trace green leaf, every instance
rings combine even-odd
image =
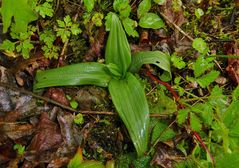
[[[234,100],[238,100],[239,98],[239,87],[238,85],[234,91],[233,90],[232,96],[233,101]]]
[[[218,155],[217,154],[216,161],[216,167],[219,168],[235,168],[239,167],[239,152],[235,152],[231,153],[222,153]]]
[[[178,124],[180,124],[180,125],[184,123],[188,117],[188,113],[191,111],[188,109],[180,109],[178,113],[177,118]]]
[[[161,76],[160,78],[165,81],[171,80],[172,76],[171,74],[170,63],[170,57],[169,55],[164,53],[160,51],[146,51],[144,52],[140,52],[136,54],[132,57],[132,61],[129,70],[130,72],[134,73],[138,72],[143,64],[153,64],[157,66],[165,71]]]
[[[191,108],[191,110],[199,115],[200,115],[200,116],[202,119],[205,125],[210,126],[211,126],[213,119],[213,111],[214,113],[212,105],[208,103],[204,103],[204,104],[199,103],[195,105]]]
[[[178,57],[176,54],[176,53],[171,56],[171,61],[173,64],[173,66],[179,69],[181,69],[185,67],[186,65],[187,64],[183,61],[182,57]]]
[[[102,162],[93,160],[86,160],[88,161],[84,161],[81,165],[80,163],[79,167],[76,168],[105,168],[105,167]]]
[[[78,113],[74,118],[74,123],[79,125],[84,123],[84,118],[82,114],[80,113]]]
[[[3,50],[5,50],[13,52],[15,49],[15,43],[10,41],[11,40],[6,39],[6,41],[5,39],[1,45],[0,44],[0,49]]]
[[[159,5],[163,5],[166,1],[167,0],[155,0],[153,1]]]
[[[151,0],[143,0],[139,5],[137,10],[137,14],[138,18],[141,18],[143,16],[150,10],[151,6]]]
[[[87,12],[91,12],[93,9],[95,4],[95,0],[84,0],[83,3],[84,1],[84,5],[86,8]]]
[[[154,144],[157,139],[159,138],[161,142],[164,142],[168,140],[173,138],[176,134],[171,128],[168,128],[168,124],[161,121],[159,122],[155,125],[155,126],[152,131],[151,143]]]
[[[239,114],[238,109],[239,100],[234,100],[223,114],[223,121],[225,125],[229,128],[234,125],[235,125],[238,120],[236,119],[239,118]]]
[[[15,144],[13,147],[14,150],[17,150],[17,152],[19,155],[23,155],[25,151],[25,146],[24,146],[20,144]]]
[[[201,129],[202,125],[200,120],[194,113],[190,113],[190,126],[192,129],[193,130],[197,132],[199,132]]]
[[[112,63],[108,63],[110,64],[106,65],[111,74],[116,77],[121,77],[120,71],[117,65]]]
[[[109,24],[110,22],[110,31],[106,46],[105,56],[106,64],[112,63],[117,65],[119,69],[121,74],[124,76],[126,73],[131,62],[131,52],[129,44],[127,38],[120,21],[117,15],[113,13],[111,13],[107,15],[106,19],[111,21],[108,21]]]
[[[192,47],[198,51],[198,52],[202,54],[207,54],[205,53],[209,52],[209,47],[208,47],[206,42],[201,38],[197,38],[193,40]]]
[[[205,15],[204,14],[204,11],[200,8],[198,8],[195,10],[195,14],[198,20],[199,18],[200,20],[201,16]]]
[[[109,84],[109,91],[116,109],[119,115],[123,121],[129,133],[137,152],[138,156],[142,156],[147,149],[148,141],[149,137],[148,133],[149,125],[149,110],[147,102],[143,88],[140,84],[140,83],[131,73],[127,73],[126,78],[121,80],[112,79]]]
[[[50,2],[46,2],[41,5],[37,6],[36,6],[35,10],[44,18],[47,16],[52,17],[54,12],[53,7],[52,9],[52,4],[48,3]]]
[[[219,76],[220,72],[216,71],[212,70],[214,71],[212,71],[209,73],[201,77],[196,79],[196,80],[201,87],[204,88],[208,86]]]
[[[114,0],[113,7],[116,12],[119,12],[121,18],[125,18],[129,17],[131,11],[131,7],[128,0]]]
[[[107,70],[106,65],[92,62],[90,63],[83,63],[71,65],[66,66],[54,69],[43,71],[38,71],[36,75],[35,80],[34,89],[45,88],[43,87],[59,86],[80,85],[94,85],[98,86],[107,87],[110,80],[111,80],[111,76],[106,72]]]
[[[137,27],[137,22],[129,18],[126,18],[122,20],[123,25],[125,30],[128,35],[134,37],[138,37],[139,35],[137,31],[136,32],[135,27]]]
[[[210,61],[206,59],[202,56],[200,56],[200,58],[199,56],[194,64],[193,62],[192,70],[193,68],[195,77],[199,77],[200,76],[206,71],[214,66],[214,64],[212,63],[210,63]]]
[[[1,11],[3,26],[3,32],[6,33],[12,21],[12,17],[14,17],[14,20],[16,25],[16,29],[17,33],[24,32],[28,31],[27,30],[28,23],[29,23],[37,19],[37,15],[36,15],[28,4],[28,0],[2,0]]]
[[[75,155],[74,156],[70,161],[67,166],[67,168],[79,168],[81,164],[83,161],[82,149],[80,148],[79,147]]]
[[[212,90],[210,95],[208,101],[213,107],[222,113],[224,113],[226,110],[228,103],[227,98],[224,94],[223,96],[222,90],[217,84]]]
[[[70,29],[72,34],[75,35],[79,35],[77,34],[81,33],[81,29],[80,29],[78,24],[72,24],[71,28]]]
[[[142,28],[148,28],[157,29],[165,27],[165,25],[163,21],[157,14],[153,13],[147,13],[140,19],[139,24]]]

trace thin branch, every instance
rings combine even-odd
[[[160,15],[164,17],[164,19],[172,25],[181,33],[185,36],[192,41],[195,40],[185,32],[178,26],[165,15],[161,12],[160,11]]]

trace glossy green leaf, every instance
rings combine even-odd
[[[126,74],[126,70],[127,71],[131,61],[131,52],[130,48],[125,32],[117,15],[113,13],[109,13],[107,16],[107,25],[110,26],[110,31],[109,36],[107,41],[105,54],[106,64],[112,63],[118,65],[120,72],[123,76]]]
[[[137,10],[137,14],[138,18],[141,18],[143,16],[150,10],[151,6],[151,0],[143,0],[139,5]]]
[[[148,134],[149,124],[149,110],[147,102],[143,88],[137,79],[131,73],[127,73],[126,78],[121,80],[112,79],[112,80],[109,84],[109,91],[116,109],[119,115],[123,121],[127,128],[132,140],[137,152],[138,156],[141,156],[146,152],[149,138]]]
[[[28,4],[28,0],[2,0],[1,11],[3,26],[3,32],[6,33],[12,21],[12,16],[14,19],[14,21],[16,25],[16,32],[18,33],[27,31],[27,29],[28,23],[29,23],[37,19],[37,15],[36,15]]]
[[[83,63],[71,65],[66,66],[54,69],[43,71],[38,71],[36,75],[35,80],[34,89],[45,88],[43,87],[59,86],[80,85],[94,85],[98,86],[107,87],[110,80],[111,80],[111,76],[107,73],[107,68],[104,64],[96,63],[92,63],[94,62],[90,63]]]
[[[139,24],[142,28],[148,28],[157,29],[165,27],[165,25],[163,21],[157,14],[153,13],[147,13],[140,19]]]
[[[160,51],[146,51],[144,52],[140,52],[136,54],[132,57],[132,61],[129,70],[130,72],[134,73],[138,72],[142,65],[145,64],[153,64],[157,66],[165,71],[161,76],[160,78],[165,81],[171,80],[172,76],[171,74],[170,63],[170,57],[169,55],[164,53]]]

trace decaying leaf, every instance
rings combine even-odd
[[[29,155],[27,156],[28,160],[35,161],[41,161],[39,158],[40,156],[43,157],[45,151],[46,152],[49,150],[53,150],[57,148],[61,144],[62,140],[62,138],[59,127],[58,128],[57,124],[50,120],[47,113],[45,112],[44,111],[41,115],[38,125],[36,129],[36,134],[33,138],[29,146],[28,147]]]
[[[226,69],[226,70],[228,73],[228,74],[234,83],[237,85],[239,84],[239,58],[228,58],[228,65]],[[232,56],[232,55],[239,56],[239,48],[237,48],[236,44],[233,44],[229,43],[225,45],[225,50],[227,51],[227,55]]]
[[[175,161],[179,161],[185,159],[182,154],[181,152],[180,152],[176,149],[170,147],[165,144],[161,143],[159,143],[156,150],[155,154],[150,164],[156,166],[156,165],[160,166],[164,168],[173,168],[173,164]]]

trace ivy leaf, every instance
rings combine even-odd
[[[137,27],[137,22],[129,18],[126,18],[122,20],[123,25],[125,30],[127,34],[133,37],[138,37],[139,35],[137,31],[136,32],[135,27]]]
[[[208,47],[206,42],[201,38],[197,38],[193,40],[192,47],[198,51],[198,52],[202,54],[206,54],[209,50],[209,47]]]
[[[3,24],[3,32],[6,33],[12,21],[12,17],[14,17],[14,21],[16,25],[16,30],[18,33],[27,31],[27,29],[28,23],[29,23],[37,19],[37,15],[36,15],[28,4],[28,0],[17,0],[19,1],[13,0],[2,0],[1,12]]]
[[[151,0],[143,0],[139,5],[137,10],[137,14],[138,18],[141,18],[143,16],[150,10],[151,6]]]
[[[209,73],[201,77],[196,79],[196,80],[201,87],[204,88],[208,86],[210,85],[208,84],[210,84],[218,77],[220,73],[218,71],[214,71],[214,70]]]
[[[157,29],[165,27],[165,25],[163,21],[157,14],[153,13],[147,13],[140,19],[139,24],[142,28],[148,28]]]

